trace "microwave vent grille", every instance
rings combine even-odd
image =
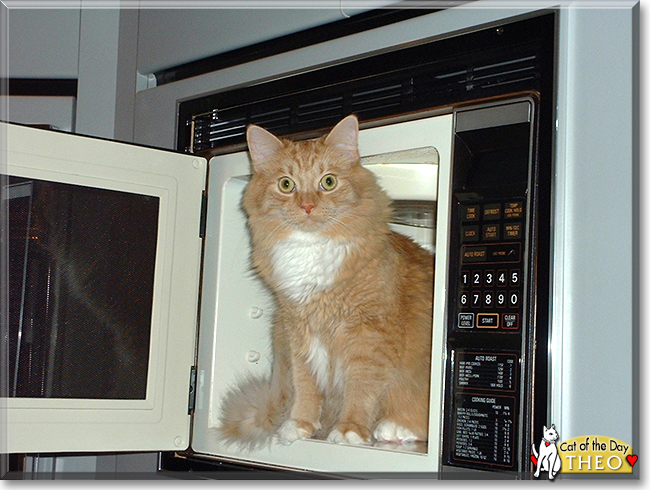
[[[209,153],[214,150],[244,144],[247,124],[257,124],[278,135],[297,134],[313,134],[333,125],[348,114],[356,114],[362,120],[377,119],[510,92],[539,89],[542,70],[540,44],[533,39],[516,45],[483,47],[459,53],[446,51],[434,42],[426,45],[400,50],[230,91],[221,92],[181,104],[181,114],[193,135],[184,139],[179,133],[179,148],[191,153]],[[230,104],[234,100],[238,101],[237,105]]]

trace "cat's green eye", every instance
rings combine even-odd
[[[333,190],[336,186],[337,185],[337,181],[336,177],[332,174],[328,174],[324,176],[323,176],[321,180],[320,181],[320,186],[322,190],[329,191]]]
[[[295,184],[293,180],[291,178],[287,177],[281,177],[278,182],[278,186],[281,192],[286,193],[292,193],[295,188]]]

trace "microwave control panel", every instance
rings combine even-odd
[[[528,439],[530,393],[529,386],[532,329],[530,323],[531,300],[530,281],[534,251],[531,226],[534,197],[531,188],[535,173],[535,102],[532,97],[485,104],[456,111],[452,171],[451,214],[447,310],[447,330],[443,450],[443,473],[445,465],[471,469],[514,472],[526,471],[523,455]]]
[[[520,198],[502,202],[460,204],[461,237],[460,272],[456,279],[460,287],[458,295],[458,314],[455,328],[460,329],[520,330],[522,307],[522,246],[524,226],[524,201]]]

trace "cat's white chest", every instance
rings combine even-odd
[[[350,248],[350,244],[343,242],[338,242],[315,233],[295,231],[291,236],[275,245],[271,254],[271,260],[274,276],[280,289],[292,300],[299,302],[303,302],[312,294],[326,289],[332,285],[338,271]]]

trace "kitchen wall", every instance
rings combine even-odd
[[[23,79],[78,79],[80,13],[78,9],[55,10],[35,9],[3,9],[5,25],[2,30],[7,33],[6,46],[3,46],[2,54],[5,58],[0,76],[4,78]],[[9,114],[2,114],[2,118],[21,123],[40,123],[49,124],[69,131],[73,129],[75,117],[75,98],[71,96],[53,96],[21,95],[2,99]]]
[[[4,66],[2,77],[14,79],[57,80],[55,79],[77,80],[77,93],[63,96],[42,95],[49,91],[46,85],[31,93],[8,98],[6,118],[13,122],[50,124],[60,129],[90,135],[111,138],[115,135],[116,102],[120,12],[116,8],[103,10],[79,8],[52,9],[36,8],[9,8],[6,13],[6,48],[3,53],[8,59]],[[69,2],[74,7],[82,2]]]
[[[1,118],[16,122],[49,124],[67,131],[124,141],[133,141],[133,119],[136,92],[155,86],[153,72],[345,18],[369,9],[348,8],[345,4],[331,8],[307,9],[261,9],[183,8],[183,2],[177,2],[174,9],[145,8],[153,3],[145,1],[123,3],[128,6],[139,5],[143,8],[85,8],[94,5],[92,0],[75,0],[64,3],[71,8],[4,8],[6,19],[7,45],[2,54],[7,58],[1,77],[15,79],[74,79],[78,82],[77,97],[58,97],[33,94],[5,99],[7,111]],[[11,6],[20,2],[4,2]],[[245,0],[239,4],[246,7]]]

